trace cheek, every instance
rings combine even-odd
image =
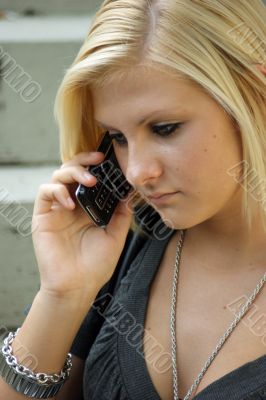
[[[216,193],[220,196],[219,190],[224,190],[227,192],[234,190],[237,184],[228,172],[230,168],[241,160],[241,149],[237,140],[233,136],[213,133],[207,137],[206,132],[201,134],[197,129],[197,135],[190,134],[190,140],[181,144],[178,151],[173,149],[171,156],[166,159],[168,171],[172,171],[174,177],[179,181],[180,187],[184,189],[184,192],[193,193],[197,195],[205,193],[208,196],[215,196]],[[205,140],[198,140],[199,137]]]
[[[126,174],[127,162],[127,152],[126,150],[118,149],[114,147],[114,151],[119,165],[124,175]]]

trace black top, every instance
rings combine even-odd
[[[155,238],[148,239],[136,258],[131,264],[116,293],[104,314],[104,322],[94,342],[91,337],[100,312],[96,307],[91,308],[78,333],[72,345],[71,352],[86,361],[85,366],[83,383],[84,387],[84,400],[161,400],[150,378],[143,354],[142,341],[143,329],[150,285],[155,275],[167,244],[174,231],[163,241]],[[266,399],[266,354],[257,359],[247,363],[220,378],[209,385],[194,397],[195,400],[257,400]]]

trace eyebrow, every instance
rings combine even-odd
[[[160,108],[160,110],[153,112],[147,116],[138,121],[137,126],[143,125],[144,124],[151,120],[155,115],[157,116],[163,113],[167,113],[176,112],[180,111],[180,109],[168,110],[161,110]],[[106,129],[114,130],[118,130],[117,128],[109,126],[96,119],[94,119],[95,122],[102,127]]]

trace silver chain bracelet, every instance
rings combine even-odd
[[[65,380],[69,377],[72,366],[72,356],[69,352],[65,364],[63,368],[59,374],[55,374],[35,373],[31,370],[21,364],[19,364],[16,357],[12,353],[12,349],[11,345],[13,341],[20,329],[19,327],[16,332],[10,332],[7,338],[4,339],[4,345],[2,348],[2,352],[6,358],[7,364],[12,367],[14,371],[22,375],[27,376],[31,378],[35,381],[40,384],[44,384],[57,383]]]
[[[14,390],[27,396],[26,397],[44,399],[54,397],[62,387],[69,377],[72,366],[72,357],[71,353],[68,353],[67,358],[63,367],[59,374],[34,373],[32,370],[19,363],[17,359],[13,354],[11,345],[20,329],[19,327],[16,332],[9,332],[8,336],[3,340],[0,353],[0,375]]]

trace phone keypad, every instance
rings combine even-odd
[[[131,189],[131,185],[126,180],[120,168],[115,156],[110,139],[107,134],[98,150],[105,154],[105,158],[104,162],[98,165],[89,167],[89,171],[96,177],[97,182],[94,186],[89,188],[84,186],[84,190],[80,188],[78,195],[78,199],[80,203],[97,225],[104,227],[107,225],[119,201],[123,199]]]

